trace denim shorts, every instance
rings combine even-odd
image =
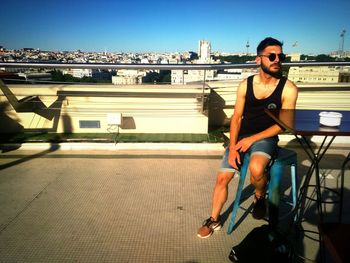
[[[260,154],[258,155],[263,155],[270,159],[274,158],[274,157],[276,153],[278,141],[278,137],[276,135],[275,137],[271,137],[260,140],[253,143],[246,153],[250,153],[250,156]],[[225,150],[222,161],[219,171],[224,172],[239,172],[228,163],[229,149],[229,145]],[[241,162],[243,162],[244,156],[244,154],[240,154],[241,160]]]

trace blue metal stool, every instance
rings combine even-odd
[[[268,202],[276,207],[278,207],[280,199],[280,188],[281,182],[284,172],[284,166],[290,166],[291,181],[292,185],[291,191],[292,197],[292,202],[289,202],[293,209],[295,208],[297,200],[297,155],[295,151],[294,151],[279,147],[277,157],[274,161],[269,171],[270,175],[270,180],[268,184]],[[236,226],[235,221],[240,202],[242,192],[248,168],[249,161],[250,155],[246,154],[244,158],[243,165],[241,169],[237,191],[232,211],[232,216],[228,227],[227,234],[231,234]]]

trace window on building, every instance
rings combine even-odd
[[[100,121],[98,120],[80,120],[79,123],[79,127],[82,128],[100,128]]]

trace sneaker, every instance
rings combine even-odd
[[[211,217],[204,221],[202,227],[200,227],[197,233],[197,236],[201,238],[206,238],[212,235],[214,231],[221,229],[221,226],[220,219],[216,220],[218,221],[214,221],[212,217]]]
[[[266,212],[265,195],[258,197],[255,194],[254,198],[254,202],[253,203],[254,207],[253,208],[252,215],[254,219],[263,219],[265,216]]]

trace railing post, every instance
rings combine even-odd
[[[203,83],[202,88],[202,92],[201,107],[201,112],[203,115],[204,109],[204,102],[205,90],[206,74],[206,70],[204,69]]]

